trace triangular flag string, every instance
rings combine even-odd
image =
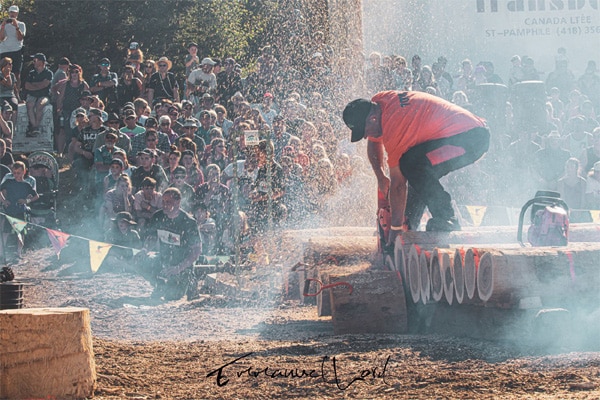
[[[97,272],[101,265],[104,259],[113,245],[101,242],[98,242],[93,240],[89,240],[90,263],[92,272]]]
[[[60,253],[62,249],[66,246],[68,240],[71,235],[58,231],[46,228],[47,234],[50,241],[55,251],[58,258],[60,257]]]

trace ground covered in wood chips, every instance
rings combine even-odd
[[[318,317],[316,307],[283,298],[281,272],[273,267],[250,271],[242,282],[252,290],[242,296],[212,293],[206,288],[199,300],[158,303],[150,301],[151,287],[139,277],[124,273],[89,273],[66,250],[59,262],[51,249],[28,251],[14,266],[18,279],[28,284],[25,288],[25,307],[86,307],[90,309],[97,375],[96,399],[196,399],[347,398],[373,399],[428,398],[470,398],[474,399],[519,398],[600,398],[600,346],[576,346],[560,345],[543,349],[521,343],[483,340],[434,334],[382,335],[334,335],[330,317]],[[267,280],[252,280],[253,276],[270,276]]]

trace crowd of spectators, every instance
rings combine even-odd
[[[66,58],[59,59],[56,72],[43,79],[38,76],[48,70],[44,53],[33,55],[34,69],[28,81],[44,82],[56,116],[56,152],[66,156],[78,178],[78,203],[98,219],[100,230],[109,232],[117,215],[129,212],[143,243],[148,220],[162,207],[162,192],[174,187],[180,195],[180,207],[195,218],[202,241],[202,254],[231,254],[236,244],[247,243],[247,238],[278,227],[308,226],[313,216],[325,215],[334,206],[331,199],[350,196],[342,189],[354,183],[353,178],[369,172],[365,153],[351,145],[338,111],[355,95],[371,95],[383,90],[417,90],[437,95],[482,115],[492,122],[493,145],[488,156],[479,164],[454,177],[453,196],[461,204],[490,204],[517,205],[536,189],[559,190],[571,208],[600,208],[600,131],[596,111],[600,108],[600,78],[594,61],[589,61],[585,73],[577,79],[569,69],[567,53],[561,48],[556,55],[556,69],[544,77],[529,56],[512,56],[509,76],[503,78],[495,73],[493,62],[464,60],[454,69],[444,56],[425,61],[417,54],[408,59],[399,55],[368,54],[362,71],[349,71],[349,53],[338,54],[325,42],[323,32],[294,27],[292,39],[301,41],[300,51],[288,54],[276,45],[265,45],[250,70],[227,55],[200,54],[196,42],[187,43],[183,82],[172,73],[173,64],[165,55],[155,60],[146,59],[138,42],[131,43],[125,61],[114,66],[108,58],[98,59],[98,71],[87,78],[81,66]],[[531,81],[542,81],[542,95],[522,102],[513,102],[512,90]],[[543,124],[531,122],[531,118],[518,118],[520,106],[543,112]],[[6,101],[0,121],[0,128],[10,123],[15,106]],[[15,79],[10,77],[11,58],[0,59],[0,71],[12,83]],[[39,98],[26,89],[34,119]],[[17,85],[10,85],[18,102],[23,96]],[[35,135],[37,120],[33,120],[30,131]],[[485,100],[488,91],[497,102]],[[2,131],[9,147],[11,137]]]

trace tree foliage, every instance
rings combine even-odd
[[[190,40],[199,44],[199,57],[209,56],[222,58],[231,56],[245,64],[256,58],[262,45],[268,36],[268,28],[277,16],[279,5],[277,1],[263,0],[149,0],[124,1],[120,0],[18,0],[9,3],[3,0],[3,14],[10,4],[17,4],[21,9],[19,19],[26,22],[25,57],[40,51],[47,55],[50,62],[55,64],[60,57],[66,56],[73,62],[82,65],[86,77],[94,73],[99,59],[106,56],[112,60],[113,70],[118,70],[124,64],[129,43],[133,41],[140,43],[146,59],[156,59],[165,55],[174,62],[173,72],[181,75],[184,70],[184,58],[187,52],[186,45]]]

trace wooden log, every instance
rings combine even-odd
[[[478,299],[476,290],[477,278],[477,270],[479,262],[480,253],[477,248],[469,248],[465,253],[463,265],[464,279],[465,285],[465,289],[468,301],[477,301]]]
[[[451,275],[452,283],[454,290],[454,296],[458,304],[462,304],[464,300],[465,285],[464,282],[464,262],[465,252],[463,248],[455,250],[454,258],[452,264]],[[444,288],[446,294],[448,291],[446,285]],[[453,302],[448,301],[449,305]],[[446,296],[447,301],[449,296]]]
[[[364,273],[371,268],[371,264],[367,262],[337,266],[331,265],[310,269],[306,277],[313,277],[318,279],[323,286],[330,284],[330,274],[355,274]],[[305,304],[311,304],[316,301],[318,316],[331,316],[331,310],[330,289],[319,290],[322,289],[316,281],[309,284],[309,294],[313,294],[319,292],[316,296],[312,296],[304,297]],[[304,285],[301,289],[304,290]]]
[[[331,305],[329,292],[326,290],[320,292],[316,297],[317,308],[317,312],[319,317],[326,316],[331,316]],[[329,276],[330,270],[320,270],[319,273],[319,280],[325,285],[329,284]]]
[[[338,286],[331,289],[332,320],[335,334],[362,333],[407,333],[407,324],[406,301],[402,284],[394,271],[380,271],[370,270],[359,274],[330,274],[330,283],[347,282],[351,284],[353,288],[352,294],[346,287]]]
[[[412,245],[409,250],[407,266],[407,275],[409,291],[412,299],[413,303],[418,303],[420,298],[420,291],[421,287],[420,280],[420,249],[417,245]]]
[[[419,256],[419,273],[420,275],[419,279],[420,283],[420,298],[423,304],[427,304],[429,302],[431,295],[430,265],[431,259],[431,251],[422,250]]]
[[[402,233],[402,240],[405,245],[417,244],[424,248],[442,247],[452,245],[472,245],[496,243],[513,244],[517,245],[517,226],[482,226],[478,227],[464,227],[462,231],[446,232],[434,232],[412,231]],[[600,226],[593,223],[578,223],[569,225],[569,242],[600,242]],[[524,231],[529,227],[525,226]]]
[[[444,296],[444,277],[446,270],[450,268],[446,261],[444,260],[444,256],[448,256],[448,252],[437,248],[432,252],[431,261],[430,273],[431,289],[431,297],[434,302],[439,302]]]
[[[478,297],[481,301],[492,303],[499,305],[513,306],[517,305],[520,299],[528,297],[535,297],[540,295],[541,287],[540,283],[536,275],[533,258],[527,256],[520,251],[499,250],[495,251],[487,251],[482,254],[479,263],[477,274],[477,289]]]
[[[96,380],[96,374],[92,344],[89,310],[84,308],[66,307],[68,308],[36,308],[0,311],[0,342],[2,346],[0,353],[0,398],[18,399],[23,398],[92,398]]]
[[[333,263],[341,264],[374,259],[377,252],[377,238],[374,236],[348,236],[350,237],[338,236],[333,237],[329,236],[327,237],[313,237],[304,245],[304,262],[310,264],[317,264],[329,260]]]
[[[398,236],[395,241],[394,248],[394,264],[401,275],[405,286],[408,282],[407,277],[407,272],[408,252],[410,248],[409,246],[405,246],[402,241],[401,237]]]

